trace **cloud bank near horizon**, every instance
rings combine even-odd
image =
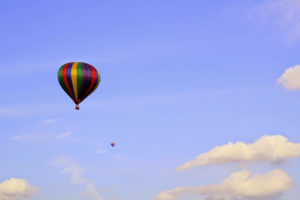
[[[251,172],[244,170],[233,173],[220,184],[200,186],[195,187],[195,186],[178,187],[173,190],[164,191],[158,194],[157,197],[158,200],[176,200],[180,199],[184,195],[194,195],[203,196],[205,200],[217,200],[224,199],[222,200],[255,199],[274,199],[292,188],[294,184],[292,180],[287,173],[280,169],[275,169],[263,175],[257,174],[251,176]]]

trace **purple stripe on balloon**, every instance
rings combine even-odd
[[[99,78],[97,70],[92,66],[88,64],[91,70],[91,81],[92,79],[92,67],[94,70],[96,75],[95,80],[89,91],[86,95],[85,98],[91,94],[97,86],[97,83]],[[90,84],[92,84],[91,82]]]
[[[83,63],[83,69],[82,84],[83,84],[81,90],[80,95],[80,99],[82,100],[84,99],[82,99],[85,93],[88,89],[91,82],[92,76],[90,67],[87,65],[89,64]]]

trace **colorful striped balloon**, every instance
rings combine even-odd
[[[97,88],[100,82],[100,75],[98,71],[91,65],[83,62],[71,62],[65,64],[61,66],[58,72],[58,79],[60,84],[63,89],[70,97],[74,102],[76,105],[76,109],[79,109],[79,104]]]

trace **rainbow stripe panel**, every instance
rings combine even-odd
[[[71,62],[65,64],[61,66],[58,72],[58,79],[60,84],[63,89],[71,98],[77,105],[81,102],[95,90],[98,86],[100,82],[100,75],[98,71],[92,65],[82,62]]]

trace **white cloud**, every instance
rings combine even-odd
[[[264,161],[273,163],[277,163],[285,161],[287,159],[300,156],[300,143],[295,143],[289,142],[287,138],[283,136],[279,135],[267,136],[262,137],[253,143],[247,144],[243,142],[229,143],[221,146],[217,146],[208,152],[201,154],[194,159],[186,163],[182,166],[176,170],[185,170],[189,169],[193,167],[198,167],[211,164],[221,164],[233,162],[245,162]]]
[[[258,11],[263,20],[276,26],[277,27],[280,34],[284,34],[288,42],[289,41],[295,41],[299,39],[300,39],[300,1],[298,0],[268,0],[266,1],[262,1],[264,2],[258,4]]]
[[[260,199],[267,199],[274,198],[291,189],[293,185],[293,181],[292,180],[287,173],[280,169],[276,169],[274,170],[262,175],[253,175],[252,177],[250,172],[246,170],[239,171],[232,174],[227,178],[220,184],[201,186],[196,187],[192,186],[182,187],[178,187],[173,190],[169,190],[162,192],[157,195],[157,199],[162,200],[173,200],[180,199],[184,195],[198,195],[203,196],[205,200],[239,200],[251,198]]]
[[[30,198],[37,193],[39,189],[36,187],[31,186],[27,181],[23,179],[11,178],[0,183],[0,199],[3,200],[16,200],[21,199],[21,198],[25,200]]]
[[[283,74],[278,78],[277,82],[282,85],[285,89],[290,90],[295,90],[300,89],[300,65],[296,65],[294,66],[289,68],[285,70]]]
[[[58,139],[60,140],[65,139],[71,137],[72,133],[71,131],[67,131],[69,132],[64,132],[58,135],[57,138]]]

